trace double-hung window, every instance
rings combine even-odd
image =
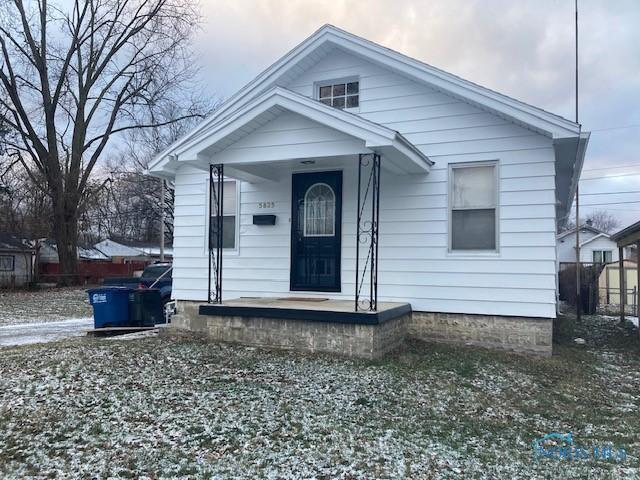
[[[593,253],[593,263],[598,264],[607,263],[611,263],[612,261],[612,251],[610,250],[594,250]]]
[[[222,247],[225,249],[236,249],[236,230],[238,225],[237,218],[237,181],[231,181],[224,181],[223,190],[223,205],[222,228]],[[210,219],[210,233],[209,238],[213,248],[217,243],[217,216],[212,215]],[[217,186],[214,187],[217,194]]]
[[[450,165],[449,186],[449,221],[450,225],[449,246],[450,251],[475,251],[496,252],[498,248],[498,241],[497,234],[498,228],[497,209],[498,195],[497,162],[483,162],[468,164]]]

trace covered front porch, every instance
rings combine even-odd
[[[224,121],[215,130],[188,146],[180,158],[170,159],[177,166],[184,164],[208,170],[207,217],[211,221],[207,227],[209,264],[207,301],[212,305],[241,296],[263,296],[268,289],[244,288],[238,296],[238,289],[227,290],[227,261],[234,261],[225,249],[225,185],[230,178],[242,182],[252,193],[241,202],[238,258],[244,258],[250,235],[254,269],[259,267],[276,251],[269,246],[273,238],[278,237],[278,251],[288,250],[289,285],[285,290],[281,284],[277,290],[282,296],[319,297],[344,300],[349,297],[352,312],[378,312],[378,270],[381,192],[381,178],[386,175],[398,178],[428,174],[432,163],[423,153],[397,132],[353,114],[329,106],[279,87],[273,89]],[[264,239],[264,252],[256,250],[254,239],[259,236]]]
[[[411,175],[428,175],[432,163],[423,153],[397,132],[352,113],[337,109],[281,88],[275,88],[224,120],[212,130],[188,145],[180,154],[170,158],[165,169],[196,168],[208,172],[206,198],[207,302],[178,302],[186,308],[176,324],[219,340],[272,347],[334,352],[373,358],[397,346],[404,337],[405,325],[411,314],[411,307],[397,291],[385,296],[398,302],[379,302],[379,246],[381,205],[386,199],[381,193],[382,177],[393,177],[396,191]],[[231,249],[229,212],[226,206],[230,201],[234,204],[236,247]],[[226,193],[230,181],[241,191],[236,197]]]

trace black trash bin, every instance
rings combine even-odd
[[[165,323],[163,303],[159,289],[136,289],[131,292],[129,296],[129,321],[131,326],[142,327],[151,327],[156,324]]]

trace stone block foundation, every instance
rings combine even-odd
[[[477,346],[547,356],[552,354],[552,332],[553,320],[544,318],[493,316],[464,314],[413,312],[407,327],[407,335],[420,340]]]
[[[171,330],[185,330],[205,335],[212,340],[260,347],[297,350],[309,352],[323,352],[369,359],[380,357],[400,347],[405,339],[410,338],[427,341],[476,346],[547,356],[552,354],[552,319],[418,312],[410,312],[377,324],[333,323],[329,321],[320,321],[224,315],[203,315],[199,313],[200,302],[178,301],[178,312],[172,319]]]
[[[172,328],[187,330],[205,335],[213,340],[217,341],[269,348],[288,349],[310,352],[323,352],[370,359],[382,356],[399,347],[406,336],[406,327],[410,313],[378,324],[370,325],[365,324],[337,323],[291,319],[281,319],[246,316],[201,315],[198,310],[200,303],[180,301],[178,305],[178,314],[172,318]]]

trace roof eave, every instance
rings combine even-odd
[[[341,48],[357,46],[363,53],[376,56],[386,64],[393,63],[395,67],[410,75],[421,79],[448,93],[459,96],[470,102],[509,117],[516,121],[525,123],[544,134],[554,138],[560,138],[579,134],[580,128],[577,124],[561,117],[506,96],[443,71],[412,58],[347,32],[331,25],[324,25],[257,76],[222,104],[214,113],[188,134],[175,142],[154,158],[150,165],[151,170],[170,153],[192,138],[201,136],[218,121],[224,119],[224,114],[236,104],[240,103],[264,84],[278,77],[298,59],[306,55],[318,45],[326,41],[333,41]]]
[[[259,116],[275,108],[281,108],[304,116],[323,125],[364,141],[366,146],[374,149],[378,147],[392,147],[417,166],[422,171],[428,172],[433,162],[422,152],[399,133],[362,117],[342,110],[336,109],[281,87],[274,87],[237,110],[217,124],[217,129],[208,131],[206,135],[185,143],[174,153],[166,156],[163,162],[147,169],[150,174],[158,176],[170,176],[183,161],[199,161],[202,152]]]

